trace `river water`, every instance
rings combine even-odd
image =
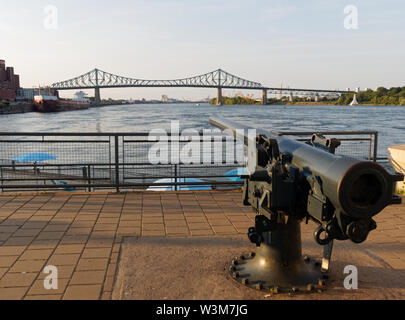
[[[405,144],[405,107],[359,106],[355,107],[345,106],[277,106],[273,105],[265,106],[226,106],[218,107],[207,104],[202,104],[198,106],[194,104],[138,104],[132,105],[111,106],[86,110],[47,114],[35,113],[0,115],[0,132],[147,132],[152,129],[169,129],[171,120],[179,120],[181,129],[193,128],[198,130],[212,128],[208,120],[211,115],[221,115],[237,121],[242,121],[249,125],[270,129],[276,131],[379,131],[379,156],[387,156],[387,148],[392,145]]]

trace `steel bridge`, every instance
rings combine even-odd
[[[274,94],[286,92],[300,94],[313,94],[317,95],[328,94],[340,95],[349,91],[331,90],[303,89],[285,88],[275,88],[265,87],[260,83],[244,79],[229,73],[221,69],[200,75],[181,79],[167,80],[147,80],[125,77],[100,70],[97,68],[89,72],[80,76],[64,81],[52,84],[51,88],[55,90],[95,89],[95,104],[101,104],[100,89],[105,88],[147,87],[182,87],[205,88],[217,88],[217,105],[222,105],[222,89],[237,89],[262,90],[262,103],[267,105],[267,96],[269,92]]]

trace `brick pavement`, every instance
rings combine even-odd
[[[135,193],[113,194],[94,193],[84,194],[61,193],[36,195],[0,195],[0,299],[110,299],[114,286],[121,245],[123,237],[178,237],[225,236],[245,234],[248,228],[253,226],[254,214],[251,209],[241,204],[241,193],[236,191],[218,192],[174,193]],[[394,269],[405,270],[405,205],[389,207],[376,218],[379,228],[371,233],[366,246],[373,248],[373,253],[390,265]],[[49,264],[58,267],[58,290],[45,290],[43,281],[47,275],[43,271]],[[303,232],[313,232],[313,226],[303,226]],[[388,251],[386,244],[391,244]]]

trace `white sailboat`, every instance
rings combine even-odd
[[[350,106],[354,106],[359,104],[357,100],[357,96],[355,93],[353,100],[350,104]]]

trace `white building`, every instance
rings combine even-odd
[[[81,91],[80,92],[76,92],[74,95],[73,101],[82,102],[88,102],[90,101],[87,97],[86,99],[87,94],[85,92]]]

